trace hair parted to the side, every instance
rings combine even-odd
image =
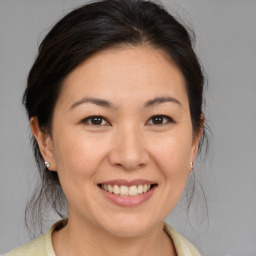
[[[136,46],[145,45],[164,50],[176,64],[182,73],[185,79],[190,109],[191,118],[194,132],[198,132],[202,126],[202,114],[204,79],[201,65],[193,49],[192,36],[185,27],[181,24],[160,5],[151,1],[137,0],[102,0],[85,5],[74,10],[65,16],[53,27],[40,44],[38,55],[30,71],[27,82],[27,87],[23,96],[23,103],[27,111],[28,118],[37,117],[39,125],[41,130],[51,135],[52,118],[55,105],[62,87],[62,83],[69,73],[89,57],[102,50],[109,48],[113,48],[124,45]],[[45,215],[52,208],[59,216],[64,217],[66,213],[66,200],[59,181],[57,172],[50,172],[46,168],[36,140],[32,136],[32,142],[34,153],[41,179],[38,187],[26,209],[26,222],[28,227],[42,227]],[[206,138],[205,126],[205,121],[200,146]],[[190,193],[189,203],[194,193]]]

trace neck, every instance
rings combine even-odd
[[[68,224],[63,228],[58,231],[53,232],[52,239],[55,252],[57,256],[89,255],[94,256],[131,256],[129,255],[138,256],[149,256],[153,255],[166,256],[175,256],[175,250],[170,238],[168,236],[163,229],[163,223],[155,227],[146,234],[139,235],[135,237],[119,237],[115,236],[87,223],[86,225],[82,225],[69,219]]]

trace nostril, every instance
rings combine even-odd
[[[109,160],[110,164],[116,167],[120,167],[126,170],[136,170],[141,168],[147,165],[149,158],[146,154],[145,152],[137,152],[130,153],[123,151],[120,150],[119,152],[114,152],[112,151],[109,156]]]
[[[134,132],[132,136],[131,135],[131,130],[130,133],[123,134],[123,135],[118,137],[112,146],[113,146],[109,152],[108,158],[111,165],[124,168],[126,170],[136,170],[139,168],[141,168],[147,164],[150,158],[147,151],[144,146],[143,142],[139,139],[137,135],[134,135],[135,131]]]

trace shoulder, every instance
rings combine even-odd
[[[196,248],[188,241],[185,238],[172,228],[166,223],[164,223],[164,229],[169,236],[171,238],[173,242],[178,256],[184,256],[182,255],[191,256],[200,256],[200,254]]]
[[[3,256],[51,256],[56,256],[53,249],[51,238],[52,232],[56,227],[60,223],[58,222],[52,226],[48,231],[48,232],[34,240],[26,244],[15,249],[4,255]]]
[[[45,235],[42,236],[30,242],[25,245],[19,247],[13,250],[5,255],[3,256],[31,256],[33,255],[44,256],[48,255],[46,253],[44,244],[45,240]]]

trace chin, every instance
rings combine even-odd
[[[147,220],[143,217],[139,218],[129,216],[125,218],[125,216],[121,218],[116,218],[115,220],[111,221],[109,220],[104,223],[104,229],[109,233],[117,237],[127,237],[125,238],[132,237],[130,238],[135,237],[143,235],[150,232],[153,228],[163,223],[161,221]]]

